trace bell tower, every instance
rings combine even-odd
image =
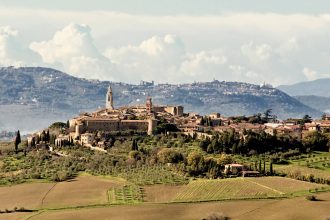
[[[147,99],[146,105],[146,109],[147,113],[152,113],[152,99],[153,98],[149,97]]]
[[[108,90],[106,96],[106,108],[112,110],[114,109],[113,104],[113,95],[111,86],[109,84]]]

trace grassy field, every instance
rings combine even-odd
[[[313,152],[312,154],[299,156],[295,158],[290,159],[289,162],[293,165],[305,167],[318,169],[321,170],[330,171],[330,153],[328,152]]]
[[[309,190],[313,191],[316,189],[320,190],[325,189],[330,189],[330,187],[322,184],[311,183],[292,179],[280,177],[267,177],[265,178],[248,178],[252,181],[263,186],[265,186],[273,189],[281,193],[282,194],[286,194],[286,195],[290,194],[294,194],[296,192],[306,191]]]
[[[188,183],[188,179],[182,176],[172,172],[165,166],[140,166],[142,167],[133,168],[125,167],[127,168],[119,169],[114,171],[114,174],[119,176],[134,184],[138,185],[142,185],[165,184],[169,184],[178,185]]]
[[[0,187],[0,210],[19,208],[36,209],[35,213],[23,213],[0,214],[0,219],[15,219],[15,217],[34,219],[92,219],[106,219],[108,214],[113,219],[158,219],[161,212],[169,218],[178,219],[199,219],[209,212],[218,211],[228,212],[234,217],[244,216],[261,206],[269,204],[279,199],[292,200],[287,198],[309,194],[310,189],[314,193],[316,188],[320,190],[328,190],[328,186],[280,177],[238,178],[215,180],[196,179],[185,185],[168,185],[160,184],[149,186],[140,186],[126,181],[117,177],[108,177],[94,176],[83,174],[72,180],[58,183],[28,183],[17,185]],[[218,203],[197,204],[202,201],[215,201],[219,199]],[[240,210],[235,212],[234,204],[241,205]],[[239,201],[243,199],[269,199],[267,200],[259,200]],[[202,210],[193,214],[194,208]],[[179,210],[180,206],[183,210],[177,213],[172,210]],[[237,200],[231,202],[221,200]],[[192,204],[178,204],[187,202]],[[179,218],[174,217],[179,213]]]
[[[330,193],[324,193],[317,196],[323,201],[312,202],[300,197],[291,199],[269,200],[229,201],[201,203],[175,204],[145,204],[133,206],[121,206],[94,208],[65,210],[51,211],[44,212],[31,218],[33,220],[45,219],[49,220],[70,219],[81,219],[79,220],[96,219],[127,220],[155,220],[153,219],[164,220],[172,219],[179,220],[188,220],[195,219],[199,220],[211,213],[221,213],[233,220],[262,220],[266,219],[273,220],[290,220],[294,219],[305,220],[325,220],[330,214]]]
[[[19,208],[23,207],[27,209],[55,208],[75,206],[83,206],[97,204],[107,204],[108,202],[107,190],[116,187],[122,187],[125,183],[125,181],[117,178],[113,178],[109,179],[95,176],[82,175],[72,180],[58,183],[26,183],[17,185],[0,187],[0,210],[10,209],[11,210],[15,207]]]
[[[108,179],[100,177],[86,176],[78,176],[77,178],[70,181],[63,182],[57,183],[55,187],[49,192],[43,201],[42,206],[44,208],[53,207],[51,208],[74,206],[81,206],[97,204],[107,204],[108,202],[107,190],[113,188],[122,187],[125,182],[124,180],[116,179]]]
[[[175,185],[177,186],[169,185],[154,185],[150,186],[146,186],[144,187],[145,191],[145,200],[146,202],[159,203],[165,203],[171,201],[175,200],[174,199],[177,195],[179,193],[187,186],[183,185]]]
[[[134,204],[144,202],[145,192],[144,188],[134,185],[123,185],[125,186],[113,188],[108,191],[108,195],[109,199],[108,200],[110,204]]]
[[[55,183],[27,183],[25,184],[16,185],[10,186],[4,186],[0,187],[0,210],[11,209],[15,207],[22,207],[30,209],[35,209],[41,207],[42,200],[49,190],[50,190],[54,187]]]
[[[219,200],[234,199],[257,198],[269,198],[284,197],[297,192],[306,191],[307,194],[309,190],[317,188],[329,188],[328,186],[324,185],[305,182],[279,177],[262,177],[260,178],[241,178],[217,180],[201,180],[193,181],[184,187],[181,190],[174,199],[174,201],[182,202],[197,201],[206,201]]]
[[[291,177],[300,176],[305,176],[306,178],[310,176],[311,175],[313,175],[314,178],[322,178],[330,180],[330,172],[328,171],[312,168],[296,165],[282,165],[280,166],[275,166],[274,170],[279,173],[284,173]]]

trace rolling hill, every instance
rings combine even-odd
[[[144,104],[147,96],[151,95],[155,104],[183,105],[186,112],[192,111],[204,114],[216,112],[229,116],[234,115],[249,115],[271,109],[279,118],[298,117],[308,114],[317,118],[323,113],[303,104],[296,99],[275,88],[238,82],[222,82],[215,80],[211,82],[199,82],[188,84],[133,85],[126,83],[81,79],[53,69],[38,67],[25,67],[19,68],[5,67],[0,69],[0,130],[12,130],[21,129],[25,132],[43,128],[55,121],[65,121],[69,118],[81,112],[94,110],[104,106],[107,87],[111,83],[113,89],[115,107],[134,104]]]
[[[325,97],[330,97],[330,78],[326,78],[322,79],[319,79],[312,81],[301,82],[296,84],[290,85],[282,85],[278,87],[277,88],[283,91],[292,96],[312,96],[310,95]]]

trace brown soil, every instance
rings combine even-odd
[[[155,203],[162,202],[168,202],[173,201],[176,196],[180,191],[183,187],[184,186],[179,186],[159,185],[152,185],[154,186],[149,186],[143,187],[145,190],[146,196],[145,200],[147,201],[145,202],[157,202]]]
[[[23,207],[27,209],[31,209],[40,208],[42,199],[47,192],[53,187],[55,183],[27,183],[25,184],[16,185],[10,186],[6,186],[0,187],[0,210],[4,210],[7,209],[11,210],[15,207],[19,208]]]
[[[330,193],[324,193],[316,196],[323,201],[312,202],[304,198],[300,198],[277,200],[264,200],[242,201],[231,201],[217,202],[201,203],[179,204],[147,204],[132,206],[123,206],[104,208],[93,208],[77,210],[71,210],[46,212],[36,216],[31,219],[46,219],[50,220],[69,219],[96,219],[127,220],[155,220],[153,219],[164,220],[172,219],[179,220],[184,220],[201,219],[211,213],[222,213],[234,220],[248,220],[252,219],[257,220],[272,219],[290,220],[294,219],[305,220],[323,220],[330,215]]]
[[[59,183],[48,193],[43,202],[43,207],[50,207],[54,208],[59,207],[78,206],[98,204],[107,203],[108,201],[107,191],[112,188],[122,186],[123,182],[115,180],[111,180],[99,177],[87,176],[80,176],[72,180]]]

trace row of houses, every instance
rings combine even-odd
[[[271,135],[279,134],[303,135],[312,131],[316,131],[324,133],[326,132],[330,132],[330,116],[325,118],[325,120],[315,120],[308,123],[301,123],[301,119],[292,119],[262,124],[258,124],[246,122],[236,122],[229,118],[223,117],[218,113],[214,113],[207,116],[211,122],[210,125],[201,124],[202,116],[196,114],[186,118],[186,123],[178,123],[178,128],[183,132],[187,134],[198,134],[199,137],[206,137],[205,134],[209,134],[213,132],[217,132],[222,133],[227,131],[234,130],[242,135],[246,131],[261,132],[263,131]]]

